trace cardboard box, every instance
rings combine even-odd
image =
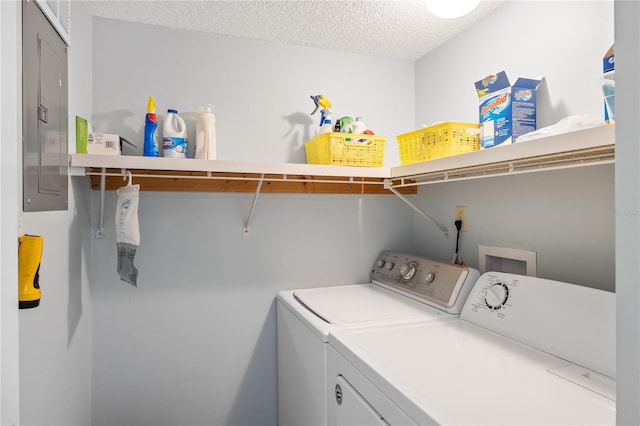
[[[120,139],[119,135],[113,134],[92,133],[88,135],[87,144],[87,154],[112,155],[121,155],[120,146]]]
[[[604,118],[606,123],[608,124],[615,121],[615,68],[614,45],[612,45],[603,58],[603,82],[602,87],[605,98],[604,107]]]
[[[514,143],[519,136],[535,131],[537,127],[537,91],[542,79],[519,78],[512,88],[512,125],[512,139]]]
[[[498,74],[488,76],[475,83],[476,90],[479,100],[480,143],[482,148],[487,148],[503,144],[511,144],[517,137],[530,132],[536,130],[536,118],[537,90],[543,78],[530,79],[520,77],[512,87],[505,72],[501,70]]]

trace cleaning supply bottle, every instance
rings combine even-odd
[[[163,156],[171,158],[186,158],[188,145],[187,132],[186,126],[184,121],[178,114],[177,110],[173,109],[169,109],[163,123]]]
[[[198,159],[216,160],[216,140],[215,117],[212,106],[210,103],[205,111],[204,107],[197,115],[196,120],[196,137],[195,158]]]
[[[355,122],[353,122],[352,126],[352,130],[354,134],[364,134],[365,130],[367,130],[366,124],[364,122],[362,118],[363,117],[357,116]]]
[[[366,125],[360,116],[357,116],[355,122],[353,122],[352,126],[352,130],[354,134],[364,134],[367,129]],[[354,142],[361,143],[367,143],[369,142],[365,139],[354,139]]]
[[[158,125],[155,109],[155,100],[153,96],[150,96],[148,101],[147,112],[145,122],[143,152],[143,156],[155,157],[159,157],[159,148]]]
[[[327,108],[327,109],[322,110],[323,114],[322,122],[317,132],[317,135],[319,135],[332,132],[333,131],[333,127],[331,117],[331,110]]]

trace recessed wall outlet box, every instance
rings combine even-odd
[[[115,134],[92,133],[88,135],[87,142],[87,154],[110,155],[120,155],[120,139],[119,135]]]
[[[491,271],[504,272],[535,277],[537,273],[536,266],[536,252],[527,250],[491,246],[479,245],[479,270],[480,274]]]

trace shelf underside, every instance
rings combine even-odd
[[[184,171],[172,171],[168,173],[164,171],[127,169],[127,175],[121,169],[107,168],[106,174],[105,190],[115,190],[127,184],[125,179],[131,171],[133,184],[140,184],[141,190],[150,191],[182,191],[205,192],[255,192],[262,174],[254,173],[194,172]],[[392,192],[384,188],[384,178],[355,177],[342,177],[298,175],[264,174],[263,184],[260,189],[260,193],[313,193],[336,194],[392,194]],[[91,189],[100,190],[102,168],[91,168],[87,174],[91,177]],[[417,194],[417,187],[407,186],[399,191],[404,194]]]
[[[407,176],[409,182],[401,184],[395,187],[413,186],[423,184],[505,175],[550,170],[601,164],[609,164],[615,162],[615,145],[605,145],[585,149],[553,153],[551,154],[478,165],[462,167],[445,170],[437,170]]]

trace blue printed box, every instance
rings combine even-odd
[[[609,124],[615,120],[615,64],[614,45],[609,49],[606,53],[603,59],[603,75],[602,88],[605,96],[604,115],[605,123]]]
[[[537,110],[536,112],[537,96],[537,91],[542,79],[519,78],[512,88],[512,135],[514,143],[518,137],[525,134],[536,130]]]
[[[491,75],[475,83],[477,93],[480,102],[479,107],[480,139],[481,147],[486,148],[511,142],[511,89],[510,84],[505,72],[503,71],[495,75]]]
[[[479,100],[480,143],[483,148],[487,148],[503,144],[510,144],[523,134],[536,130],[536,105],[537,89],[542,79],[519,78],[512,87],[505,72],[501,71],[495,75],[491,75],[475,83],[476,90]]]

